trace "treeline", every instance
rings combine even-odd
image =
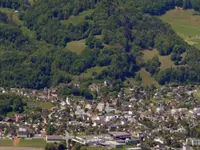
[[[99,80],[122,81],[129,77],[134,77],[136,72],[142,67],[144,67],[162,84],[173,82],[200,82],[192,77],[192,73],[198,76],[199,71],[198,67],[199,51],[189,46],[184,40],[177,36],[170,26],[164,23],[157,18],[144,13],[143,11],[147,4],[156,3],[154,9],[160,8],[161,1],[154,1],[146,0],[142,1],[106,0],[45,0],[43,1],[35,1],[30,5],[24,0],[19,8],[19,14],[24,26],[37,35],[37,39],[31,39],[25,35],[21,28],[17,26],[10,20],[6,14],[0,12],[0,86],[11,87],[20,87],[40,89],[46,87],[55,86],[63,82],[67,83],[73,80],[73,76],[82,74],[88,69],[94,67],[104,67],[105,69],[100,73],[96,73],[90,80]],[[142,51],[145,49],[152,49],[157,48],[160,55],[171,55],[171,58],[178,67],[175,69],[160,70],[160,61],[156,58],[152,59],[146,65],[142,59]],[[77,15],[81,12],[89,9],[93,9],[91,16],[87,16],[85,21],[77,25],[69,24],[65,25],[60,22],[64,19],[68,19],[70,15]],[[86,39],[86,47],[80,55],[66,50],[65,46],[72,40]],[[79,90],[77,95],[91,98],[91,93],[87,91]],[[162,5],[167,6],[175,2],[177,6],[179,1],[170,1],[164,0],[167,2],[162,1]],[[75,89],[68,89],[66,94],[73,94]],[[187,56],[182,58],[183,52],[187,52]],[[182,70],[192,72],[186,75]],[[101,35],[101,40],[94,35]],[[178,76],[179,74],[183,75],[184,79]],[[175,72],[170,74],[167,72]]]
[[[29,0],[0,0],[0,7],[7,8],[11,8],[16,10],[23,4],[28,4]]]
[[[23,10],[20,14],[20,18],[25,21],[25,25],[30,29],[36,31],[38,40],[43,40],[56,46],[65,46],[67,42],[71,41],[72,40],[77,40],[82,39],[88,37],[89,33],[94,32],[93,34],[99,33],[97,32],[99,31],[95,31],[94,27],[86,21],[76,26],[72,25],[73,24],[67,25],[63,25],[60,21],[60,20],[64,20],[69,18],[72,15],[77,15],[81,12],[88,9],[94,9],[95,5],[101,0],[52,0],[45,0],[43,1],[38,1],[34,3],[34,5],[29,6],[29,8],[24,11]]]
[[[167,11],[171,9],[174,9],[176,6],[181,7],[185,9],[193,9],[197,11],[200,11],[200,1],[198,0],[144,0],[140,1],[136,0],[131,0],[133,1],[129,1],[129,5],[130,4],[135,7],[142,11],[142,12],[147,13],[153,15],[159,15],[163,14]]]
[[[69,86],[66,86],[62,87],[59,91],[59,95],[66,96],[68,95],[79,96],[85,97],[87,99],[93,99],[93,95],[89,90],[84,87],[79,87]]]

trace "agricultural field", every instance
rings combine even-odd
[[[183,10],[179,8],[176,8],[176,9],[169,11],[164,15],[159,18],[165,22],[169,23],[175,32],[185,40],[188,44],[193,45],[198,48],[200,49],[200,15],[194,15],[194,10]]]
[[[94,73],[100,74],[106,67],[94,67],[89,69],[85,71],[87,72],[81,74],[80,77],[85,78],[89,78],[93,76],[93,72]]]
[[[151,59],[156,56],[158,56],[159,60],[161,63],[161,64],[160,68],[162,69],[166,69],[171,67],[175,67],[175,66],[174,62],[170,59],[170,55],[166,56],[160,56],[158,50],[154,49],[152,50],[144,50],[143,53],[143,57],[144,61],[147,61]]]
[[[0,139],[0,147],[3,146],[13,146],[13,144],[14,140],[8,139]]]
[[[43,109],[49,109],[55,106],[50,102],[47,102],[35,100],[28,100],[26,101],[28,105],[32,105],[37,106]]]
[[[24,140],[26,139],[21,139],[18,145],[20,147],[31,147],[40,148],[44,148],[46,144],[45,140],[41,139],[28,139]]]
[[[88,10],[86,10],[80,13],[78,14],[80,15],[75,16],[71,16],[66,20],[62,20],[61,23],[66,24],[70,24],[70,23],[74,25],[77,25],[85,21],[86,21],[85,18],[87,16],[93,15],[91,14],[95,11],[92,9]]]

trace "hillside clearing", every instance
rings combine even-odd
[[[85,45],[86,39],[81,39],[83,40],[73,41],[72,41],[68,43],[67,44],[65,48],[66,49],[72,52],[79,54],[81,54],[81,53],[86,47],[86,43]],[[103,35],[95,35],[94,37],[98,39],[102,39],[101,40],[103,39]],[[103,43],[104,46],[108,48],[111,46]]]
[[[67,44],[66,49],[72,52],[79,54],[86,48],[85,41],[85,39],[77,41],[72,41],[68,43]]]
[[[200,48],[200,16],[198,15],[192,15],[194,14],[194,10],[189,10],[176,9],[169,11],[164,15],[160,17],[162,20],[170,24],[175,32],[185,40],[188,44],[193,45],[198,48]]]
[[[87,16],[91,16],[94,11],[93,9],[88,9],[90,10],[86,10],[80,13],[78,14],[80,15],[74,16],[73,15],[71,16],[66,20],[62,20],[61,23],[65,24],[69,24],[72,23],[73,25],[77,25],[85,21],[86,21],[85,18]]]
[[[23,25],[23,21],[19,19],[19,14],[17,11],[16,13],[14,9],[4,8],[0,8],[0,12],[7,14],[8,19],[13,22],[19,27],[23,34],[24,35],[30,37],[30,39],[36,39],[36,33],[32,31],[25,26]]]
[[[174,63],[170,58],[170,55],[166,56],[160,56],[158,50],[156,49],[152,49],[154,50],[144,50],[143,53],[143,58],[145,62],[151,59],[156,56],[158,56],[160,63],[161,61],[161,65],[160,67],[161,69],[165,69],[173,67],[176,67]]]
[[[145,86],[151,86],[153,84],[158,87],[159,85],[157,81],[143,68],[136,74],[139,74],[142,78],[142,85]]]
[[[94,73],[100,74],[106,67],[102,67],[99,66],[95,67],[94,67],[86,70],[84,74],[83,72],[80,76],[82,78],[88,78],[93,76],[93,72]]]

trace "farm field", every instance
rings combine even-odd
[[[200,15],[192,15],[194,14],[194,10],[189,10],[176,9],[169,11],[164,15],[159,18],[165,22],[169,23],[175,32],[185,40],[188,44],[193,45],[198,48],[200,49]]]
[[[34,105],[44,109],[49,109],[55,106],[50,102],[46,102],[35,100],[28,100],[26,101],[28,105]]]
[[[158,50],[154,49],[152,50],[144,50],[143,53],[143,57],[144,61],[148,61],[149,60],[156,56],[158,56],[159,60],[161,63],[161,64],[160,68],[162,69],[166,69],[172,67],[176,67],[174,63],[170,58],[170,55],[166,56],[160,56]]]
[[[28,140],[21,139],[18,145],[20,147],[29,147],[40,148],[44,148],[46,144],[45,140],[41,139],[26,139]]]
[[[13,144],[14,140],[6,139],[0,139],[0,149],[2,145],[3,146],[13,146]]]
[[[89,16],[95,11],[92,9],[88,10],[86,10],[80,13],[78,14],[80,15],[74,16],[70,16],[67,20],[63,20],[60,22],[64,24],[68,24],[72,23],[73,25],[77,25],[83,22],[84,20],[85,22],[85,17],[88,16]]]

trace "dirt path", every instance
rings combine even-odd
[[[20,138],[17,138],[15,135],[14,140],[13,146],[15,147],[19,144],[20,140]]]

